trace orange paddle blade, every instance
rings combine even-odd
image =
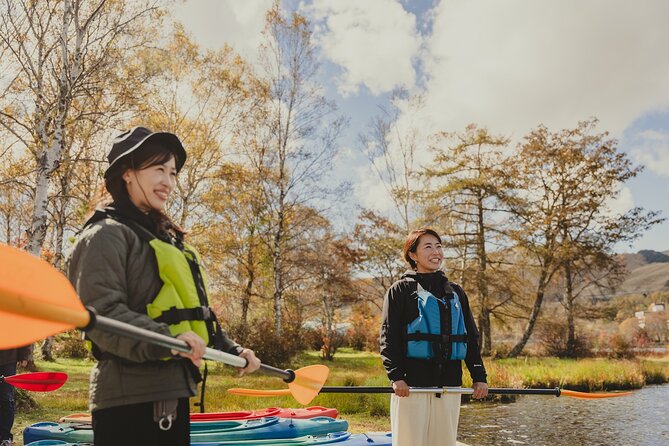
[[[323,365],[311,365],[295,371],[295,380],[288,384],[289,389],[264,390],[256,389],[234,388],[228,389],[228,393],[238,395],[264,397],[292,395],[300,404],[307,405],[318,395],[329,375],[329,368]]]
[[[632,392],[608,393],[589,393],[574,391],[570,390],[560,389],[560,396],[566,396],[583,399],[595,399],[610,398],[626,396],[632,394]]]
[[[0,349],[8,349],[23,346],[56,333],[88,324],[89,316],[67,278],[48,263],[24,251],[5,245],[0,245]]]
[[[258,389],[236,388],[231,388],[226,391],[231,394],[243,396],[266,397],[291,395],[291,389],[282,389],[266,390]]]
[[[60,423],[71,423],[88,424],[92,424],[92,415],[89,413],[75,413],[62,417],[57,421]]]
[[[316,397],[326,381],[329,374],[329,368],[323,365],[313,365],[304,367],[295,371],[295,380],[288,384],[289,389],[293,396],[300,404],[307,405]]]

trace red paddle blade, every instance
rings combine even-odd
[[[55,390],[63,386],[68,377],[66,373],[60,372],[37,372],[33,373],[28,373],[10,376],[4,378],[4,381],[14,386],[25,390],[43,392],[47,392]]]

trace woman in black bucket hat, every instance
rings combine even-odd
[[[186,161],[186,153],[178,137],[170,133],[152,132],[144,127],[136,127],[116,137],[108,157],[109,165],[104,175],[106,188],[113,200],[111,204],[94,212],[78,237],[68,262],[68,276],[85,305],[93,307],[99,314],[160,333],[174,336],[187,342],[193,353],[187,354],[93,330],[87,334],[92,344],[92,351],[98,362],[91,372],[90,407],[93,417],[94,440],[96,445],[189,445],[189,398],[195,395],[200,377],[198,368],[206,345],[247,358],[249,365],[241,372],[253,372],[261,364],[251,350],[245,349],[229,339],[221,329],[208,301],[206,279],[197,251],[184,242],[185,232],[164,213],[165,206],[176,185],[176,177]]]

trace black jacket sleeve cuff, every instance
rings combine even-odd
[[[401,371],[394,371],[390,373],[388,373],[388,377],[391,381],[395,381],[404,380],[405,378],[405,373]]]

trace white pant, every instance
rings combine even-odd
[[[411,394],[407,397],[397,397],[394,393],[391,397],[390,414],[393,446],[455,446],[460,408],[460,394],[442,394],[440,398],[433,394]]]

